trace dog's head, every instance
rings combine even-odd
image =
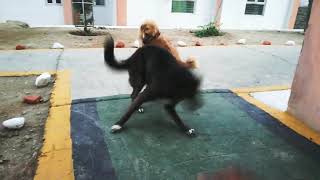
[[[154,21],[150,20],[146,20],[140,27],[139,34],[140,38],[144,44],[148,44],[149,43],[154,39],[160,36],[160,32],[158,27]]]

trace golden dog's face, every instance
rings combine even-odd
[[[155,23],[151,21],[145,21],[140,27],[140,38],[144,44],[148,44],[149,43],[154,39],[160,35],[160,33],[159,29]]]

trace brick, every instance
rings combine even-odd
[[[34,96],[30,95],[32,96],[26,96],[23,98],[23,102],[29,104],[36,104],[40,102],[42,98],[41,96]]]
[[[273,44],[269,41],[263,41],[262,44],[265,45],[270,45]]]
[[[26,46],[18,44],[17,46],[16,44],[16,50],[21,50],[26,49]]]
[[[196,41],[195,46],[202,46],[202,43],[200,41]]]
[[[116,42],[116,48],[124,48],[125,46],[125,45],[124,41],[120,40]]]

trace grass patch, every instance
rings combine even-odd
[[[206,37],[215,36],[219,36],[223,35],[223,34],[216,25],[216,24],[212,22],[208,24],[203,26],[200,26],[200,28],[202,29],[191,32],[195,34],[195,36],[200,37]]]

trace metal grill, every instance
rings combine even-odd
[[[264,5],[256,4],[248,4],[246,5],[245,14],[254,15],[263,15]]]
[[[264,0],[247,0],[245,11],[245,14],[250,15],[262,15],[264,14],[264,10],[266,1]]]
[[[194,8],[195,2],[192,0],[173,0],[172,3],[172,12],[181,13],[194,13]]]

